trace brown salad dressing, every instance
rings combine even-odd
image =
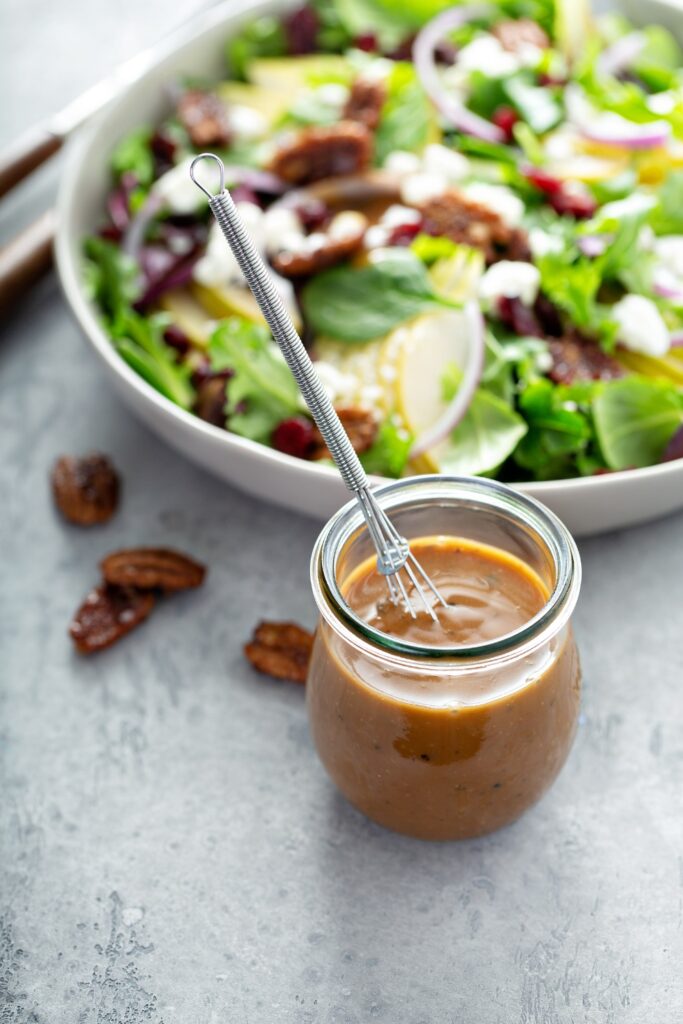
[[[514,646],[500,655],[424,658],[344,643],[324,619],[317,633],[308,680],[309,711],[314,739],[324,765],[345,796],[369,817],[396,831],[427,839],[463,838],[489,832],[514,820],[542,795],[562,767],[574,736],[579,701],[580,673],[577,652],[569,624],[545,641],[516,654]],[[427,647],[469,647],[495,640],[523,627],[546,605],[548,588],[534,570],[512,554],[478,542],[458,538],[428,537],[412,542],[412,549],[449,604],[438,612],[438,624],[424,611],[415,619],[386,599],[386,582],[376,571],[374,557],[357,567],[341,587],[345,599],[357,616],[383,633]]]

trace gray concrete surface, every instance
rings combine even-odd
[[[136,424],[108,391],[52,280],[36,291],[7,326],[0,347],[0,738],[3,762],[0,802],[0,1023],[5,1024],[466,1024],[671,1024],[683,1018],[681,975],[683,899],[683,699],[682,695],[683,517],[584,542],[585,585],[576,620],[586,673],[582,724],[570,761],[550,795],[518,824],[490,838],[456,845],[427,845],[390,835],[362,818],[336,795],[311,750],[301,689],[256,678],[241,657],[241,645],[258,616],[286,616],[313,624],[306,566],[317,524],[258,505],[188,465]],[[2,142],[154,35],[156,19],[168,20],[161,0],[54,4],[15,0],[6,5],[2,41]],[[105,551],[137,542],[169,543],[192,551],[212,566],[205,590],[170,602],[121,646],[91,662],[74,658],[65,631],[70,614],[96,576],[96,562]],[[55,455],[94,447],[111,452],[126,478],[122,510],[109,527],[88,532],[68,529],[52,513],[46,475]],[[52,194],[53,169],[0,208],[0,229],[5,237]],[[174,4],[173,21],[192,4]]]

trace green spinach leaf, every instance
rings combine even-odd
[[[123,138],[114,149],[111,159],[112,172],[119,179],[125,172],[134,174],[139,185],[145,188],[151,185],[154,179],[154,160],[150,145],[152,131],[147,128],[141,128]]]
[[[349,342],[363,342],[382,336],[398,324],[411,318],[432,305],[441,305],[459,309],[457,304],[438,296],[434,291],[424,264],[411,251],[394,252],[380,261],[359,269],[343,266],[324,271],[308,283],[302,292],[302,302],[307,321],[316,333]]]
[[[388,79],[388,94],[382,110],[379,124],[375,136],[375,160],[378,165],[382,165],[388,156],[396,150],[420,151],[425,145],[428,138],[432,109],[412,64],[405,62],[396,62]]]

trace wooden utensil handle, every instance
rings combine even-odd
[[[57,151],[61,146],[63,140],[57,135],[43,127],[38,126],[28,131],[0,153],[0,198],[4,195]]]
[[[52,265],[55,215],[53,210],[49,210],[8,244],[0,250],[0,315],[4,315],[7,311]]]

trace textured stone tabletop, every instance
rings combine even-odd
[[[38,289],[4,328],[0,352],[0,741],[0,1021],[4,1024],[423,1024],[671,1024],[682,1019],[683,793],[683,517],[583,542],[585,581],[576,621],[586,676],[581,727],[569,762],[551,793],[517,824],[487,839],[436,846],[397,837],[369,823],[337,796],[318,763],[309,740],[302,689],[257,678],[242,659],[241,645],[259,616],[315,621],[306,567],[318,524],[253,502],[189,465],[135,423],[109,390],[51,279]],[[1,143],[153,38],[168,9],[160,0],[53,4],[14,0],[5,6],[1,49]],[[212,566],[204,591],[171,600],[120,646],[90,662],[73,656],[65,631],[71,613],[96,577],[96,562],[108,549],[144,542],[167,543],[193,552]],[[82,532],[62,525],[52,510],[46,479],[54,456],[96,447],[112,454],[126,479],[121,513],[105,528]],[[54,187],[55,167],[0,207],[0,230],[4,239],[48,203]],[[173,4],[174,22],[190,10],[191,0]]]

